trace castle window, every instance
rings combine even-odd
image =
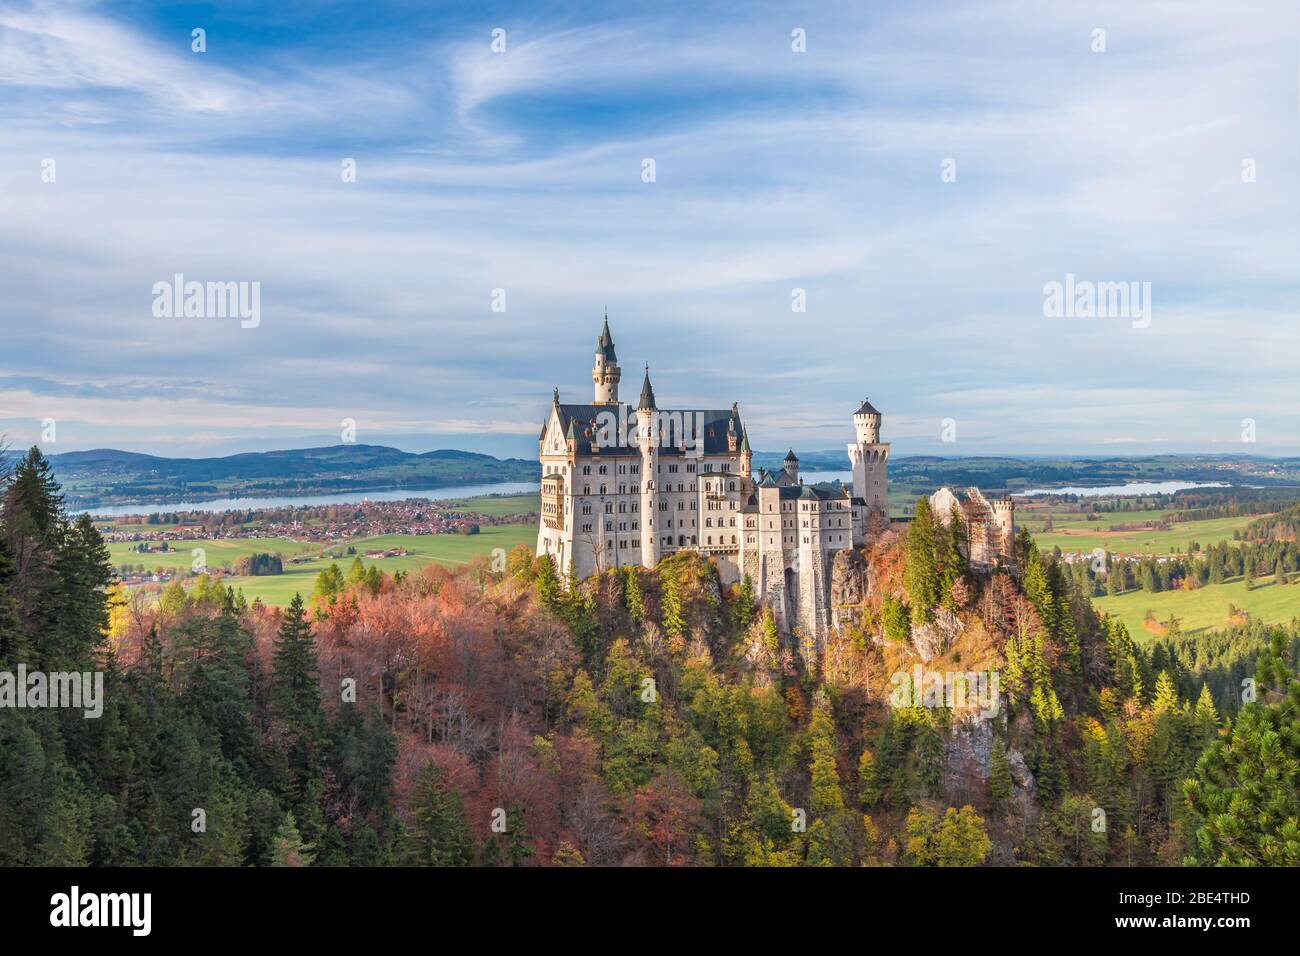
[[[599,470],[599,474],[603,475],[607,473],[607,466],[601,465],[598,470]]]
[[[591,471],[590,465],[584,465],[582,470],[582,474],[586,475],[590,475]]]

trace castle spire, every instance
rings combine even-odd
[[[594,405],[608,405],[618,403],[618,389],[621,373],[608,323],[607,307],[603,327],[598,339],[592,376],[594,387]]]
[[[655,409],[656,405],[653,390],[650,382],[647,362],[645,366],[645,374],[638,409]]]
[[[598,340],[597,347],[597,353],[605,358],[608,362],[617,362],[617,358],[608,322],[608,313],[606,307],[603,328]]]

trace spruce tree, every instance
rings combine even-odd
[[[406,830],[406,850],[409,863],[421,866],[469,866],[473,859],[473,842],[459,795],[442,784],[440,771],[434,763],[428,762],[420,773],[413,790],[412,801],[414,807],[413,822]]]
[[[936,550],[935,528],[928,498],[923,496],[916,503],[914,517],[908,526],[906,541],[906,564],[904,581],[912,608],[913,622],[918,625],[933,620],[935,606],[940,602],[941,576]]]

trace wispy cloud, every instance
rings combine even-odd
[[[663,400],[744,407],[760,444],[833,446],[853,404],[870,393],[901,446],[932,450],[943,417],[958,420],[958,444],[941,450],[1094,450],[1115,444],[1192,449],[1231,440],[1242,417],[1258,419],[1261,452],[1300,448],[1293,370],[1300,353],[1294,249],[1300,246],[1300,129],[1295,55],[1300,15],[1285,2],[1260,4],[1249,17],[1215,3],[1098,4],[1084,10],[1006,0],[994,4],[758,6],[745,17],[672,4],[660,15],[595,4],[581,16],[523,9],[461,15],[379,4],[361,25],[324,23],[288,6],[269,24],[208,16],[209,54],[190,52],[188,15],[164,8],[150,20],[113,5],[45,4],[0,9],[0,324],[0,429],[20,443],[35,439],[42,417],[66,419],[68,442],[173,448],[243,435],[329,435],[346,414],[388,434],[518,435],[499,446],[526,455],[553,385],[583,396],[601,309],[607,304],[629,380],[648,359]],[[192,279],[260,281],[264,320],[255,331],[216,321],[154,319],[149,288],[179,271]],[[1045,319],[1042,286],[1069,274],[1100,281],[1151,281],[1154,305],[1150,329],[1115,319]],[[806,29],[808,53],[790,51],[792,28]],[[507,52],[491,51],[493,27],[507,29]],[[808,312],[791,312],[792,289],[804,289]],[[1106,53],[1090,50],[1095,28],[1106,29]],[[491,310],[493,289],[505,289],[507,311]],[[956,182],[941,181],[943,160],[955,161]],[[57,181],[42,182],[43,160],[55,161]],[[356,182],[342,179],[344,159],[356,160]],[[655,182],[641,180],[644,159],[655,160]]]

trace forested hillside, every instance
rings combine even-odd
[[[107,689],[101,718],[70,709],[0,707],[0,865],[104,865],[1140,865],[1160,863],[1268,865],[1300,864],[1300,683],[1294,679],[1297,631],[1250,626],[1212,639],[1166,641],[1144,651],[1117,622],[1098,616],[1073,575],[1021,537],[1018,575],[973,576],[963,564],[960,541],[920,505],[904,532],[888,531],[865,555],[867,584],[859,602],[836,609],[845,625],[836,635],[781,634],[748,585],[722,588],[714,566],[694,554],[669,558],[652,571],[623,568],[567,588],[551,563],[517,549],[500,573],[481,564],[330,582],[283,612],[252,604],[210,582],[153,606],[123,601],[98,534],[88,520],[67,521],[46,462],[33,449],[6,480],[0,522],[0,671],[103,670]],[[943,688],[960,673],[985,691],[965,700]]]

